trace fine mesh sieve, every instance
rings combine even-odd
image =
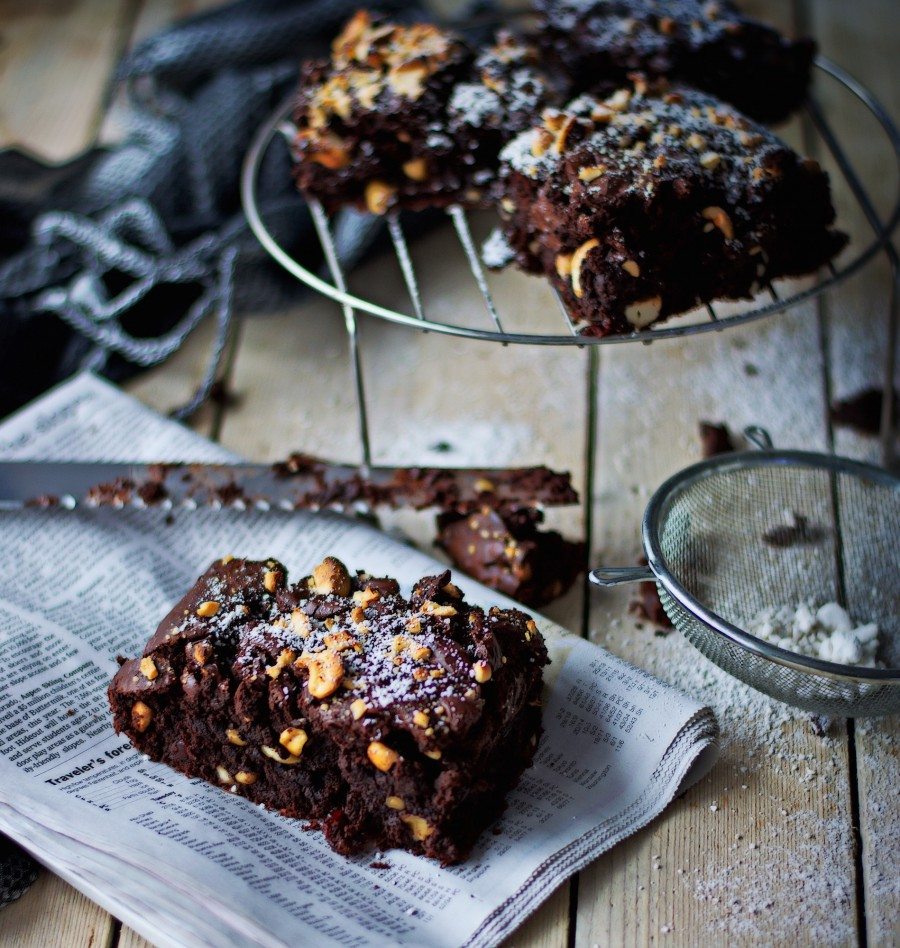
[[[591,580],[601,586],[651,579],[656,582],[663,607],[677,629],[712,662],[754,688],[784,702],[822,715],[856,717],[900,713],[900,479],[884,470],[837,456],[770,449],[718,456],[685,469],[665,482],[654,494],[644,514],[641,532],[649,568],[609,568],[592,571]],[[843,605],[856,623],[876,622],[879,627],[879,668],[864,668],[823,661],[779,648],[744,631],[750,619],[766,608],[810,602],[818,605],[835,601]]]

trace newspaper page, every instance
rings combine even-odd
[[[571,874],[656,816],[714,753],[716,726],[712,712],[617,658],[536,616],[553,659],[546,673],[545,731],[533,766],[512,793],[496,833],[487,831],[465,864],[448,868],[401,851],[347,858],[333,853],[318,832],[144,758],[113,731],[105,693],[119,655],[138,655],[158,622],[213,559],[228,553],[254,558],[278,557],[293,575],[302,575],[328,553],[356,568],[397,577],[406,590],[420,577],[442,568],[435,560],[361,523],[333,513],[100,509],[14,511],[0,516],[0,829],[81,890],[159,945],[485,945],[499,942]],[[88,374],[63,385],[0,426],[0,457],[8,459],[230,460],[233,456]],[[469,599],[484,605],[513,603],[463,576],[454,577]]]

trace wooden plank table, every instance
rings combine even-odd
[[[830,295],[779,317],[730,332],[644,346],[608,347],[599,352],[594,386],[585,352],[500,347],[415,333],[365,318],[361,327],[375,458],[384,462],[543,463],[573,471],[585,504],[557,518],[565,531],[589,536],[593,561],[628,564],[639,554],[638,521],[647,497],[664,477],[698,458],[697,419],[725,420],[733,429],[764,422],[778,444],[876,458],[876,443],[829,426],[828,401],[879,383],[888,272],[880,261]],[[826,738],[815,737],[806,719],[724,677],[674,634],[662,638],[627,612],[627,592],[590,596],[580,587],[547,609],[552,618],[710,702],[720,714],[724,733],[722,758],[711,774],[653,823],[560,889],[509,942],[518,945],[779,943],[888,945],[900,942],[900,792],[897,779],[898,722],[836,723]],[[17,142],[58,161],[98,136],[115,138],[122,116],[107,84],[113,64],[129,43],[181,15],[214,4],[214,0],[29,0],[0,0],[0,144]],[[236,404],[204,408],[193,427],[254,460],[275,459],[289,447],[349,460],[359,453],[342,322],[332,303],[311,299],[287,311],[246,319],[227,370]],[[895,1],[755,0],[751,12],[814,33],[825,53],[867,83],[894,116],[900,115]],[[20,900],[0,913],[0,946],[139,946],[144,940],[49,873]],[[213,333],[203,326],[172,360],[129,383],[128,391],[162,411],[187,399],[200,380]],[[825,102],[858,169],[878,184],[872,195],[881,209],[889,207],[898,182],[881,171],[884,153],[871,147],[873,126],[837,99]],[[427,289],[426,306],[481,306],[462,273],[463,259],[450,253],[442,277]],[[842,181],[832,174],[841,223],[858,240],[868,236]],[[361,279],[378,279],[382,298],[402,300],[398,278],[384,277],[377,262],[367,264]],[[435,232],[415,248],[415,254],[445,254],[449,237]],[[400,525],[425,544],[432,528],[426,518],[405,516]],[[523,321],[543,303],[539,295],[524,291],[518,299]],[[597,465],[588,468],[587,439],[597,438]],[[439,457],[430,448],[440,440],[453,446]]]

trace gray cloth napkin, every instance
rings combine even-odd
[[[0,909],[20,897],[36,879],[38,871],[37,865],[30,857],[4,837],[0,837]]]

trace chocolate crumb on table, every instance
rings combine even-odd
[[[657,634],[666,634],[673,628],[673,624],[664,610],[655,581],[649,580],[638,584],[636,597],[629,602],[629,611],[640,618],[647,620],[657,628]],[[647,566],[646,558],[639,559],[639,565]]]
[[[549,60],[571,77],[578,91],[597,91],[598,83],[623,81],[631,71],[640,71],[651,77],[664,76],[711,92],[761,122],[782,121],[800,106],[806,97],[816,45],[811,39],[792,40],[782,36],[774,28],[743,15],[733,3],[722,0],[537,0],[538,35]]]
[[[834,217],[828,178],[815,161],[799,157],[770,132],[708,94],[693,89],[637,79],[603,99],[584,95],[561,110],[546,109],[539,123],[510,142],[501,153],[501,227],[511,255],[522,270],[547,276],[572,318],[588,334],[601,336],[633,332],[713,300],[751,298],[772,278],[813,272],[843,248],[847,237],[831,228]]]
[[[539,530],[544,514],[532,508],[496,509],[485,505],[479,510],[465,514],[443,512],[437,517],[438,535],[437,542],[458,568],[478,581],[528,606],[539,607],[563,595],[585,568],[586,548],[584,543],[565,539],[559,532]]]
[[[310,61],[303,66],[294,119],[297,129],[292,149],[297,186],[305,195],[318,198],[329,212],[349,204],[379,215],[395,208],[418,209],[456,204],[479,207],[489,203],[500,149],[514,134],[526,128],[541,108],[559,100],[559,91],[539,67],[536,48],[502,30],[492,44],[477,52],[451,32],[430,24],[397,25],[358,11],[333,43],[331,59]]]
[[[869,388],[861,391],[847,399],[834,402],[830,408],[830,418],[833,424],[852,428],[861,434],[876,435],[880,432],[884,393],[881,388]],[[900,401],[895,394],[895,410],[900,407]]]
[[[480,833],[503,811],[505,795],[531,763],[541,732],[542,668],[549,660],[536,622],[519,610],[483,609],[468,604],[448,571],[420,579],[407,599],[394,579],[350,573],[340,561],[328,556],[306,578],[289,585],[286,568],[276,560],[252,561],[227,556],[215,562],[165,618],[140,655],[123,663],[108,689],[115,728],[152,759],[321,829],[330,845],[342,854],[399,847],[453,864],[465,858]]]
[[[719,424],[709,421],[702,420],[697,423],[703,458],[709,458],[721,454],[734,452],[736,448],[728,428],[724,423]]]

